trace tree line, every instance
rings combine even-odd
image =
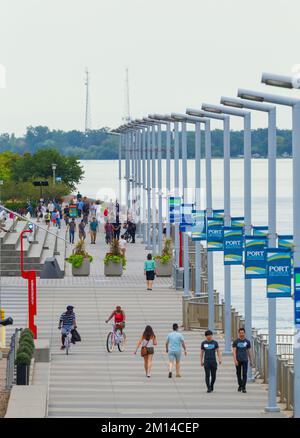
[[[13,134],[9,134],[5,133],[0,135],[0,152],[9,151],[21,155],[25,153],[33,154],[40,150],[45,150],[49,149],[56,150],[65,156],[71,156],[81,159],[100,159],[102,160],[118,158],[118,147],[119,143],[118,136],[111,134],[108,128],[102,128],[98,130],[92,130],[87,133],[76,130],[67,131],[57,130],[51,130],[45,126],[38,126],[34,127],[30,126],[23,137],[17,137]],[[252,155],[256,156],[267,157],[267,129],[256,129],[252,131]],[[291,131],[277,129],[277,156],[291,156],[292,152],[291,139]],[[231,131],[230,143],[231,145],[231,157],[243,156],[243,130],[239,131]],[[212,130],[212,156],[216,158],[223,156],[223,131],[219,129]],[[188,150],[188,158],[194,158],[194,149],[195,139],[194,132],[188,130],[187,134]],[[165,153],[166,139],[165,132],[162,133],[163,158],[165,158]],[[204,135],[202,135],[202,151],[204,155]]]

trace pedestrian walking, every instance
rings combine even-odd
[[[86,236],[85,229],[85,224],[83,220],[80,221],[82,222],[80,222],[78,227],[79,229],[79,239],[81,240],[85,240]]]
[[[58,209],[55,210],[56,216],[56,225],[60,230],[61,226],[61,218],[60,213]]]
[[[127,240],[126,242],[125,237],[122,233],[120,240],[119,239],[119,244],[120,250],[123,256],[124,257],[125,257],[127,246]]]
[[[51,219],[51,214],[49,210],[47,209],[45,214],[44,217],[45,223],[47,227],[49,227]]]
[[[251,343],[246,337],[244,328],[240,328],[238,331],[238,338],[234,341],[232,345],[233,349],[233,353],[234,363],[236,367],[236,372],[238,384],[238,391],[240,392],[247,393],[246,389],[248,366],[249,360],[251,368],[252,366]]]
[[[154,346],[157,346],[157,340],[153,330],[151,326],[147,325],[145,329],[143,334],[138,342],[136,349],[134,353],[134,354],[138,354],[136,353],[141,345],[141,355],[144,359],[144,367],[146,375],[149,379],[151,376],[152,364],[153,360],[154,350]]]
[[[216,353],[218,357],[219,366],[222,363],[221,354],[219,347],[218,342],[213,339],[213,333],[211,330],[207,330],[205,333],[206,340],[201,343],[201,351],[200,356],[201,366],[204,366],[205,374],[205,379],[207,387],[207,392],[209,393],[213,392],[216,379],[217,368],[217,364]]]
[[[70,221],[68,225],[69,233],[69,240],[71,244],[74,244],[74,241],[76,229],[76,225],[75,218],[72,218],[71,223]]]
[[[57,213],[55,209],[53,212],[52,210],[51,217],[51,221],[53,226],[56,226]]]
[[[94,216],[91,222],[90,220],[90,228],[91,244],[95,244],[96,243],[96,239],[98,228],[99,230],[98,223],[98,222]]]
[[[110,222],[106,222],[104,226],[105,234],[105,238],[106,244],[110,244],[112,240],[113,234],[113,227],[111,223]]]
[[[150,252],[147,256],[147,260],[145,261],[144,262],[144,273],[146,276],[147,288],[148,292],[149,290],[151,291],[156,272],[156,264],[155,260],[152,259],[152,255]]]
[[[84,203],[81,199],[80,199],[77,204],[78,217],[80,218],[81,216]]]
[[[168,377],[172,379],[172,370],[175,361],[176,363],[176,377],[181,378],[180,366],[182,347],[184,350],[184,354],[187,355],[187,351],[183,336],[178,330],[178,324],[174,322],[173,327],[173,331],[168,334],[166,344],[166,353],[168,354],[169,362],[168,368],[169,372]]]
[[[129,220],[127,224],[127,228],[128,232],[132,238],[131,243],[135,243],[136,226],[136,225],[133,221]]]
[[[113,230],[114,238],[118,240],[119,240],[121,228],[121,226],[120,222],[115,222],[113,225]]]

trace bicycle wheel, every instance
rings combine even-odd
[[[119,343],[118,344],[118,348],[120,352],[124,352],[126,343],[126,336],[124,332],[123,331],[122,337]]]
[[[125,237],[125,238],[127,242],[127,243],[131,243],[132,239],[132,237],[128,232]]]
[[[107,337],[106,345],[107,349],[107,350],[110,354],[113,350],[114,348],[114,336],[113,332],[110,332]]]

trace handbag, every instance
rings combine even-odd
[[[141,357],[144,357],[148,355],[148,350],[147,346],[149,342],[149,340],[145,346],[142,346],[141,351]]]
[[[81,337],[79,333],[76,329],[74,329],[71,331],[72,337],[72,341],[77,342],[81,342]]]

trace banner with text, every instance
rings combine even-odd
[[[223,228],[224,222],[223,218],[217,218],[219,219],[211,218],[207,218],[207,250],[210,251],[222,251],[223,249]]]
[[[252,236],[245,236],[245,279],[257,279],[266,278],[266,253],[267,239],[266,237]]]
[[[290,249],[282,248],[267,248],[266,252],[267,256],[266,258],[267,262],[267,298],[286,297],[291,297],[291,253]]]
[[[206,211],[204,210],[193,210],[192,213],[193,227],[191,230],[191,236],[193,241],[201,241],[206,240]]]
[[[238,265],[243,263],[243,245],[244,241],[243,232],[243,228],[241,227],[231,226],[233,227],[223,227],[224,237],[224,265]]]
[[[300,330],[300,268],[295,268],[294,271],[294,317],[295,327]]]

